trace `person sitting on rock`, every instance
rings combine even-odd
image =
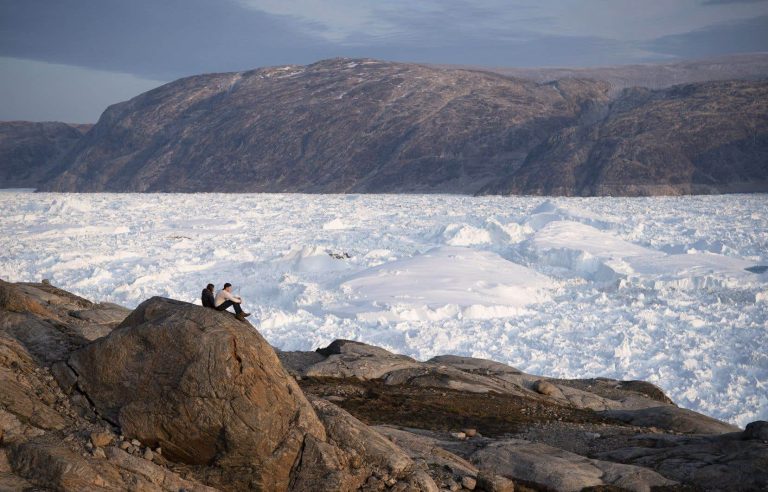
[[[235,296],[231,293],[232,287],[230,283],[225,283],[223,289],[218,292],[215,298],[215,309],[222,311],[226,310],[230,306],[234,307],[236,316],[239,320],[243,320],[245,317],[250,316],[250,313],[243,312],[241,306],[242,300],[239,296]]]
[[[202,306],[211,308],[215,308],[214,284],[208,283],[206,288],[202,290],[201,298]]]

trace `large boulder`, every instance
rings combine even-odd
[[[173,300],[155,297],[143,303],[113,332],[71,355],[67,362],[77,375],[77,386],[93,403],[98,414],[121,428],[124,434],[153,447],[160,446],[168,459],[189,464],[215,467],[218,474],[210,475],[209,482],[225,484],[237,482],[261,490],[285,490],[289,487],[290,474],[308,435],[319,441],[325,441],[324,428],[296,383],[284,370],[271,347],[250,324],[239,321],[229,314]]]

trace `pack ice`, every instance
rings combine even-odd
[[[495,359],[529,372],[567,378],[603,376],[620,379],[645,379],[659,385],[680,405],[741,425],[768,417],[768,356],[764,347],[768,328],[768,271],[768,201],[767,195],[631,198],[581,198],[479,197],[424,195],[37,194],[22,190],[0,193],[2,240],[0,277],[12,281],[47,279],[87,298],[134,306],[150,296],[160,295],[196,302],[205,283],[233,283],[262,333],[278,348],[310,350],[338,338],[359,340],[422,359],[447,353]]]

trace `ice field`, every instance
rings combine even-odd
[[[768,195],[585,199],[424,195],[38,194],[22,191],[0,192],[0,278],[11,281],[38,281],[47,277],[53,284],[95,301],[109,301],[132,307],[155,294],[199,303],[200,290],[208,283],[232,282],[254,324],[273,345],[284,350],[311,350],[338,338],[360,340],[421,359],[447,353],[495,359],[531,373],[564,378],[599,377],[648,380],[662,387],[677,404],[741,425],[759,419],[768,420],[768,272],[759,266],[768,266]]]

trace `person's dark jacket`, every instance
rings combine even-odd
[[[204,307],[215,308],[215,300],[213,292],[207,289],[203,289],[201,296],[201,300]]]

